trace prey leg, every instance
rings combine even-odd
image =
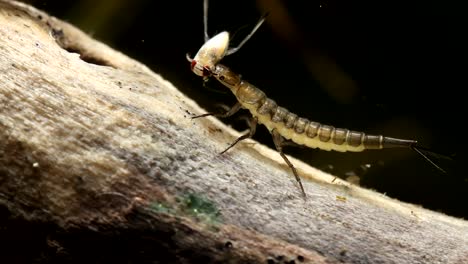
[[[231,108],[231,109],[223,113],[207,113],[196,116],[193,116],[192,119],[194,119],[209,116],[213,116],[221,118],[226,118],[231,116],[240,110],[240,109],[242,105],[238,102]]]
[[[221,154],[223,154],[234,146],[241,141],[245,139],[250,138],[255,134],[256,130],[257,123],[257,119],[256,118],[252,118],[249,123],[250,128],[248,132],[245,134],[236,139],[230,146],[220,153]]]
[[[274,129],[270,132],[272,133],[274,143],[277,150],[283,159],[287,164],[292,171],[294,175],[296,180],[299,184],[302,193],[304,198],[306,198],[306,194],[303,187],[300,177],[299,177],[296,169],[285,155],[282,150],[284,139],[277,131],[278,130]]]

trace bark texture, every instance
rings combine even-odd
[[[139,263],[152,262],[317,263],[468,263],[468,222],[391,199],[380,194],[351,185],[291,158],[302,177],[308,200],[303,199],[291,173],[277,153],[253,141],[244,142],[224,155],[217,154],[239,135],[213,118],[190,120],[191,115],[205,112],[168,82],[143,65],[92,39],[72,26],[24,4],[13,1],[0,0],[0,209],[1,225],[0,238],[5,244],[0,255],[11,261],[53,261],[106,263],[111,262]]]

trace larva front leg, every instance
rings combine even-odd
[[[220,118],[226,118],[231,116],[238,112],[242,106],[241,103],[237,102],[236,104],[227,111],[223,113],[213,113],[211,112],[203,114],[197,116],[193,116],[192,119],[194,119],[209,116],[214,116]]]
[[[230,146],[220,153],[221,154],[223,154],[231,148],[235,146],[236,144],[245,139],[253,137],[254,133],[255,135],[256,130],[257,122],[258,124],[257,117],[256,119],[255,117],[250,120],[249,125],[250,126],[249,130],[250,131],[236,139]]]

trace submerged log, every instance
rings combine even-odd
[[[205,112],[168,82],[145,66],[93,39],[72,26],[27,5],[14,1],[0,0],[0,205],[2,253],[0,257],[1,262],[62,261],[69,263],[147,262],[164,261],[169,262],[298,263],[468,263],[468,222],[391,199],[381,194],[344,182],[292,158],[303,180],[308,199],[304,200],[288,168],[276,152],[253,141],[245,142],[223,155],[217,153],[240,134],[213,118],[193,121],[190,115]]]

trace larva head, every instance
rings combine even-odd
[[[225,55],[229,45],[229,33],[225,31],[218,34],[212,38],[207,41],[200,49],[194,58],[192,59],[187,55],[188,62],[191,62],[191,68],[193,72],[199,76],[208,77],[211,73],[215,66]]]

